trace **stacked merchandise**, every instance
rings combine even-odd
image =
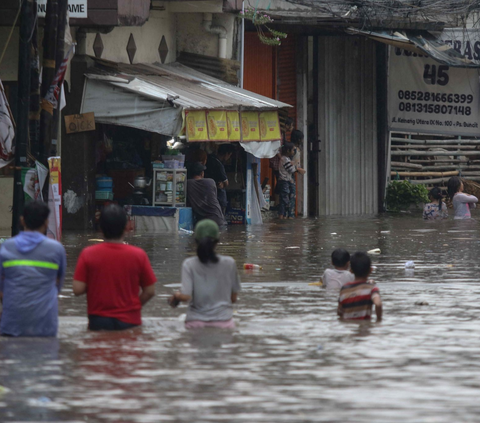
[[[96,178],[96,184],[95,199],[98,200],[109,200],[109,201],[113,200],[113,180],[109,177],[103,176]]]

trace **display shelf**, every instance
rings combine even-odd
[[[186,169],[167,169],[153,168],[153,182],[152,205],[178,207],[182,207],[186,206],[187,186],[186,188],[187,173]]]

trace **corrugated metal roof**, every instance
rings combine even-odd
[[[165,65],[157,64],[153,65],[141,64],[129,65],[96,59],[97,66],[88,70],[86,76],[87,78],[100,80],[104,82],[147,97],[164,101],[167,100],[186,109],[215,109],[238,110],[273,110],[292,106],[254,93],[229,84],[194,70],[178,63]]]

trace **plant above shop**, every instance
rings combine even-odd
[[[260,12],[256,9],[252,8],[246,8],[242,13],[241,11],[239,17],[243,19],[250,20],[255,26],[257,30],[258,36],[262,43],[267,45],[276,46],[281,45],[281,40],[286,38],[288,34],[270,28],[267,24],[271,23],[275,20],[268,15],[264,13]]]
[[[396,212],[409,209],[413,205],[418,206],[419,204],[428,202],[428,189],[422,184],[415,185],[405,179],[404,181],[393,181],[388,184],[386,192],[386,202],[387,210],[390,211]]]

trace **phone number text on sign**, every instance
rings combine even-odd
[[[405,53],[399,49],[391,49],[389,67],[389,94],[388,98],[389,126],[391,131],[457,135],[480,135],[478,121],[480,92],[478,71],[474,69],[453,68],[436,63],[433,59]]]

